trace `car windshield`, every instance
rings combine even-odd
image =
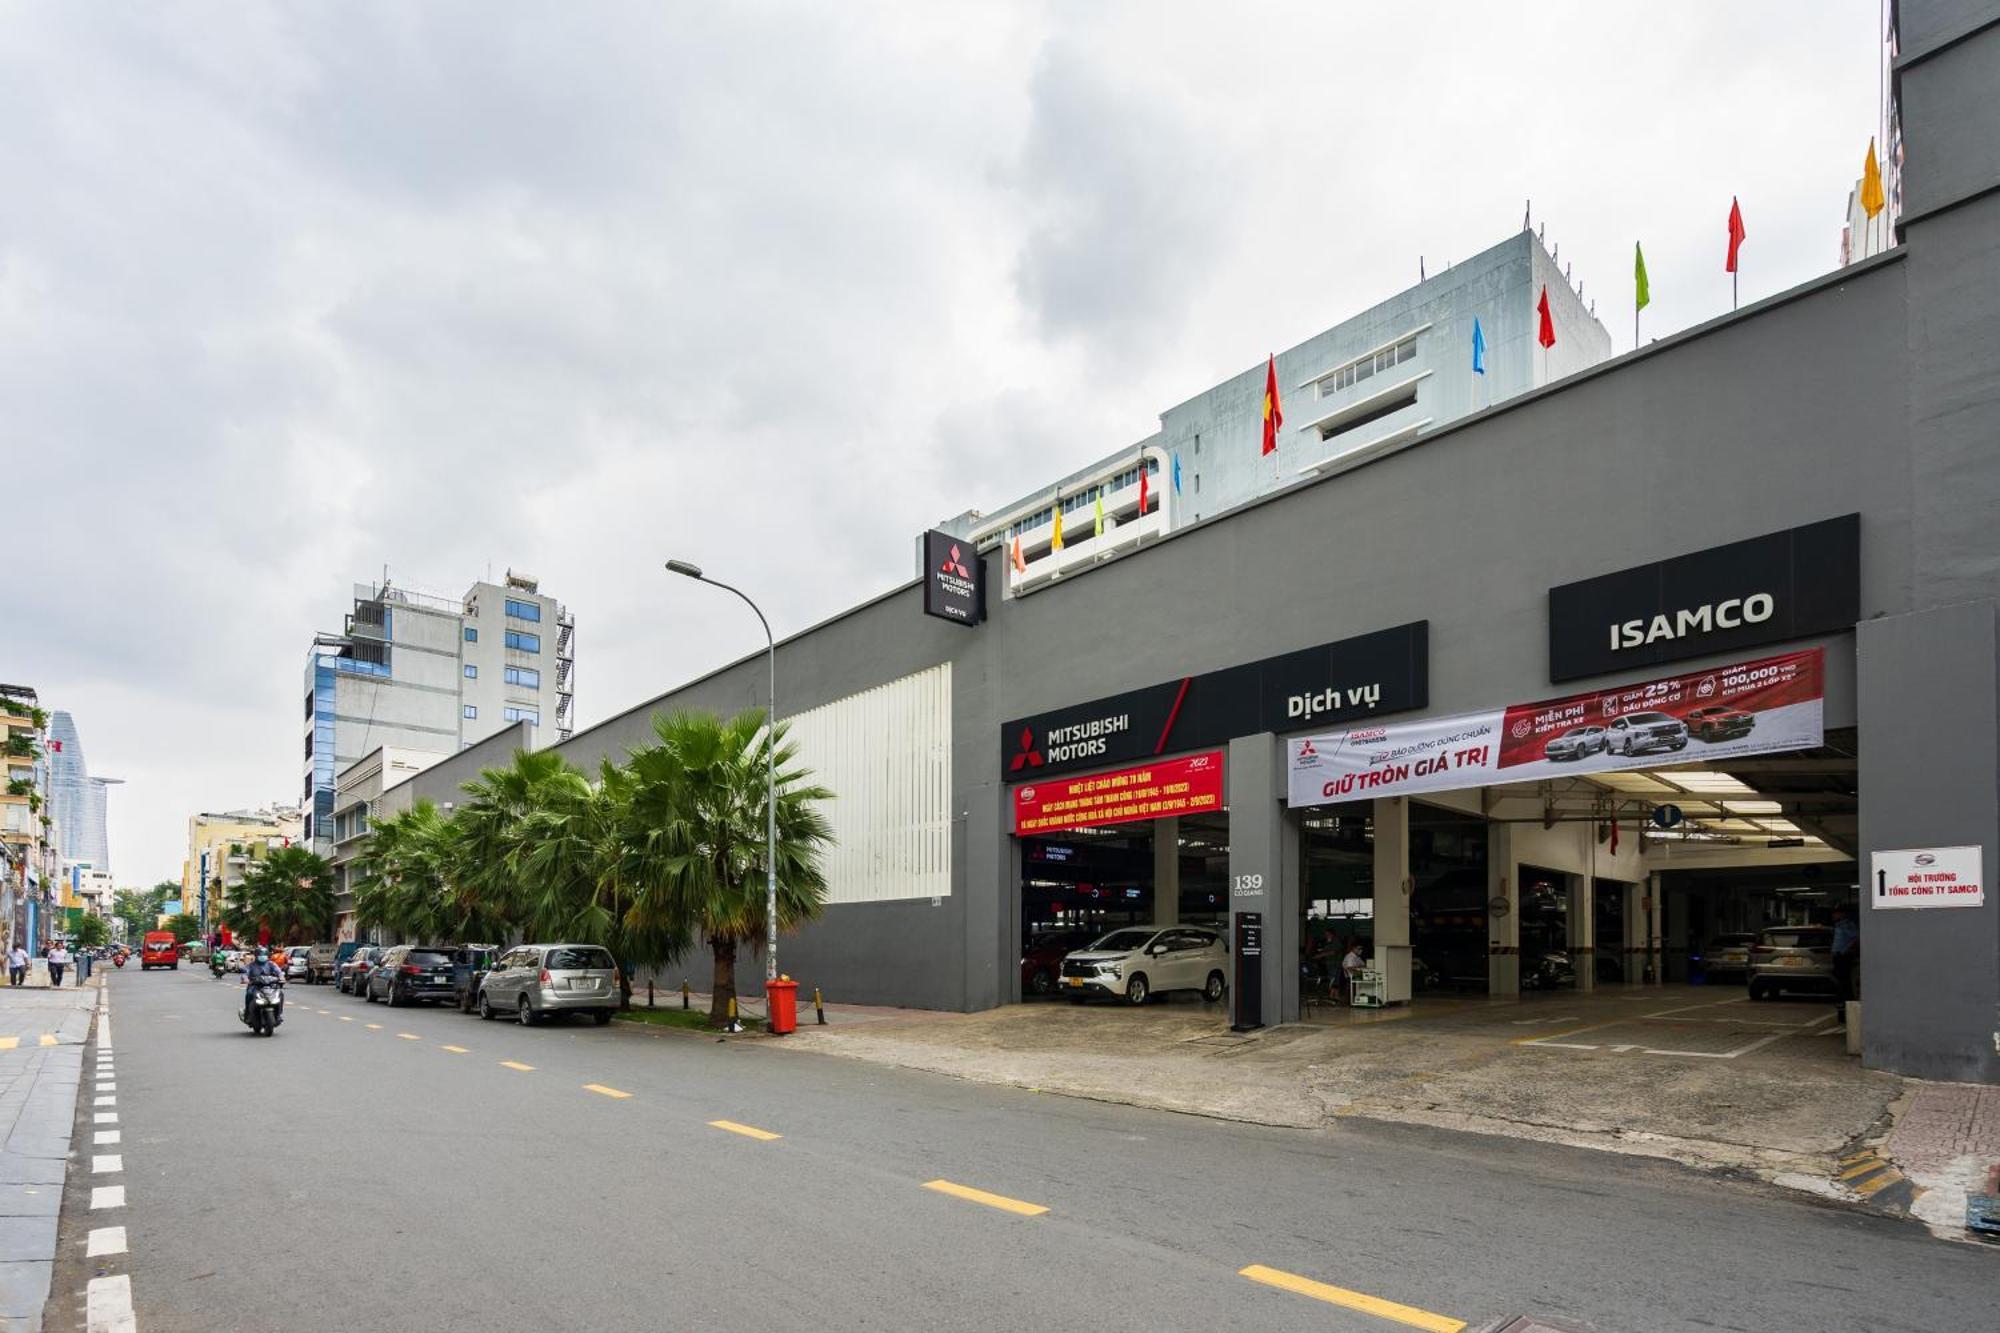
[[[450,965],[450,956],[441,950],[411,950],[405,958],[406,963],[429,967],[443,967]]]
[[[544,965],[550,971],[591,969],[610,970],[614,965],[611,956],[603,949],[588,947],[570,947],[550,950]]]
[[[1583,736],[1589,734],[1593,728],[1585,726],[1578,726],[1570,729],[1562,735],[1566,738]]]
[[[1670,722],[1674,720],[1665,713],[1654,711],[1649,711],[1630,715],[1628,721],[1635,723],[1653,723]]]
[[[1830,946],[1831,932],[1825,928],[1814,927],[1785,930],[1768,930],[1763,933],[1763,943],[1771,947],[1782,948],[1822,948]]]
[[[1143,948],[1156,934],[1152,930],[1126,929],[1111,932],[1094,942],[1089,948],[1094,951],[1130,952]]]

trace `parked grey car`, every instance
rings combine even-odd
[[[486,1020],[502,1014],[514,1017],[525,1026],[548,1016],[587,1011],[600,1026],[609,1022],[621,1003],[616,964],[608,951],[598,946],[574,944],[528,944],[509,949],[496,959],[479,987],[479,1015]]]
[[[1607,744],[1604,727],[1592,724],[1573,727],[1549,741],[1545,747],[1545,758],[1552,761],[1579,759],[1604,750]]]
[[[1748,989],[1751,1000],[1762,1000],[1789,990],[1831,994],[1838,990],[1833,968],[1832,929],[1824,926],[1767,927],[1750,948]]]

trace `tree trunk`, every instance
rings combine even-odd
[[[710,1025],[713,1029],[725,1027],[729,1020],[730,1003],[736,999],[735,970],[737,942],[733,937],[715,937],[710,940],[713,959],[713,974]]]

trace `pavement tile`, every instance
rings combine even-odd
[[[0,1217],[0,1262],[52,1260],[56,1247],[58,1218],[53,1216],[36,1217]]]
[[[39,1321],[48,1295],[52,1266],[49,1259],[0,1263],[0,1319]]]
[[[62,1191],[59,1186],[11,1184],[0,1186],[0,1216],[57,1216],[60,1210]]]

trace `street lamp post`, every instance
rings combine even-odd
[[[665,567],[670,571],[729,591],[745,602],[757,617],[766,634],[770,701],[767,719],[767,814],[766,975],[767,985],[778,978],[776,955],[778,932],[775,809],[775,737],[776,703],[775,643],[768,620],[753,600],[738,588],[707,577],[699,566],[680,560],[668,560]]]

